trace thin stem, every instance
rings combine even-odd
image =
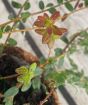
[[[4,23],[0,24],[0,28],[1,27],[5,26],[13,22],[17,22],[17,21],[21,20],[21,17],[16,17],[18,18],[15,18],[11,20]]]
[[[18,74],[14,74],[12,75],[7,76],[3,77],[0,77],[0,80],[10,79],[14,78],[18,76]]]
[[[52,49],[51,48],[49,50],[48,57],[49,59]]]
[[[21,13],[23,8],[25,4],[28,0],[26,0],[23,5],[20,9],[18,13],[17,18],[18,18]],[[11,35],[11,33],[9,33],[5,42],[5,46],[7,43],[7,42]],[[9,31],[12,31],[17,22],[13,22],[15,23],[13,24],[11,30]]]
[[[74,10],[78,7],[80,0],[78,0],[75,5],[74,8]]]
[[[12,33],[19,32],[25,32],[37,29],[45,29],[43,28],[33,27],[31,28],[27,28],[19,30],[13,30],[10,32],[5,32],[4,34]]]
[[[53,88],[45,98],[43,101],[41,101],[39,105],[44,105],[52,94],[55,90]]]
[[[34,27],[33,28],[29,28],[18,30],[14,30],[10,32],[5,32],[4,34],[12,33],[19,32],[23,32],[30,31],[35,29],[39,29],[41,28]]]
[[[30,14],[30,16],[39,15],[37,14],[43,13],[47,11],[51,8],[56,8],[63,5],[67,2],[73,2],[77,0],[69,0],[67,1],[63,2],[65,3],[55,5],[55,6],[48,7],[48,8],[42,11],[35,12]],[[18,17],[20,18],[16,17],[19,19],[16,19],[16,18],[12,20],[2,24],[0,26],[1,27],[11,23],[22,19],[22,17]]]
[[[1,92],[0,94],[0,98],[3,98],[4,96]]]

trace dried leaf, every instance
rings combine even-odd
[[[61,20],[63,21],[67,19],[68,15],[69,14],[64,14]]]

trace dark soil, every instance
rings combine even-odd
[[[14,101],[14,105],[23,105],[25,103],[30,103],[30,105],[39,105],[39,102],[43,100],[46,96],[44,88],[43,89],[42,85],[40,90],[36,90],[34,91],[32,87],[27,91],[26,92],[22,92],[20,91],[15,97]],[[10,75],[15,74],[15,69],[21,66],[22,65],[27,65],[27,62],[23,61],[21,60],[23,59],[18,59],[17,57],[8,55],[3,55],[5,56],[0,57],[0,76],[6,76]],[[12,79],[4,80],[0,81],[0,92],[3,93],[9,88],[13,86],[15,86],[16,82],[17,82],[15,77],[14,79]],[[44,105],[54,105],[52,100],[52,96]],[[2,104],[2,102],[1,102],[2,100],[0,100],[0,104]]]

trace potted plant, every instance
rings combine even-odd
[[[28,11],[30,7],[31,3],[27,0],[22,4],[18,2],[14,1],[12,1],[12,3],[13,7],[19,9],[19,12],[16,17],[9,16],[10,20],[2,24],[0,24],[0,38],[2,38],[4,34],[8,35],[5,41],[5,43],[0,43],[0,104],[4,105],[60,105],[60,101],[58,96],[56,90],[58,87],[66,85],[68,83],[73,85],[73,84],[83,88],[88,92],[88,77],[86,76],[85,75],[83,71],[78,71],[78,66],[76,65],[71,57],[71,55],[75,52],[79,50],[78,48],[80,45],[85,54],[87,54],[88,52],[88,35],[87,28],[78,32],[73,35],[72,35],[71,39],[67,39],[65,33],[69,32],[67,31],[69,30],[65,27],[60,27],[56,25],[55,26],[55,22],[59,20],[62,22],[66,20],[69,16],[70,15],[74,13],[84,9],[87,8],[88,4],[88,0],[84,0],[82,3],[80,0],[69,1],[57,0],[58,5],[53,5],[52,3],[48,3],[46,7],[45,6],[44,2],[42,1],[39,2],[39,7],[41,11],[33,13],[29,13]],[[49,49],[49,51],[48,58],[43,58],[45,57],[39,58],[21,48],[16,46],[17,44],[16,40],[10,37],[12,33],[16,32],[20,32],[31,31],[29,30],[33,30],[38,34],[42,36],[42,43],[47,45]],[[26,22],[27,19],[34,15],[38,15],[37,18],[34,23],[32,28],[19,29],[17,30],[18,26],[17,24],[21,22]],[[62,49],[63,48],[58,48],[54,49],[55,54],[54,56],[50,56],[54,43],[58,38],[66,43],[66,46]],[[64,5],[66,9],[67,9],[71,12],[61,15],[60,11],[56,10],[56,7],[62,6],[60,5]],[[69,68],[62,68],[66,57],[68,60],[71,67]],[[47,12],[48,10],[51,14],[51,17]],[[75,2],[75,6],[72,5],[73,2]],[[14,23],[11,27],[10,23]],[[43,13],[42,15],[39,13]]]

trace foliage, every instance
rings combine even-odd
[[[5,102],[5,105],[12,105],[13,103],[14,96],[16,96],[19,91],[19,87],[18,89],[15,85],[14,87],[12,87],[5,92],[4,94],[4,98],[3,102]]]
[[[25,2],[24,6],[24,10],[28,10],[31,6],[30,2],[26,1],[28,2]]]
[[[0,28],[0,38],[2,38],[2,30]]]
[[[84,74],[83,70],[80,70],[79,72],[79,68],[75,63],[75,61],[70,56],[81,49],[78,49],[79,46],[85,54],[88,54],[88,34],[87,29],[85,30],[83,30],[73,35],[72,34],[72,39],[68,39],[66,35],[68,31],[68,29],[64,27],[60,27],[57,25],[56,24],[56,20],[59,24],[59,21],[64,22],[70,14],[75,13],[75,11],[80,11],[75,9],[72,3],[72,1],[57,0],[57,5],[55,5],[52,3],[45,4],[43,0],[40,0],[38,5],[41,11],[33,13],[29,12],[31,5],[30,1],[26,0],[24,4],[14,1],[12,1],[12,6],[17,9],[19,10],[19,14],[16,17],[12,15],[9,16],[10,21],[4,24],[1,24],[0,27],[0,40],[2,39],[4,34],[7,33],[8,33],[7,39],[6,39],[5,43],[0,43],[0,56],[1,58],[4,54],[4,50],[6,47],[7,46],[12,47],[17,45],[17,41],[13,38],[10,37],[13,32],[18,31],[20,32],[23,31],[33,30],[38,34],[42,36],[42,43],[47,45],[49,48],[50,51],[53,46],[54,44],[54,42],[58,39],[59,39],[65,43],[67,45],[63,48],[62,49],[60,45],[58,48],[54,49],[55,54],[54,56],[50,56],[46,59],[44,57],[40,58],[38,62],[35,62],[25,66],[24,65],[20,67],[15,70],[16,76],[16,83],[13,84],[16,86],[9,87],[11,88],[5,90],[3,96],[3,101],[5,104],[6,105],[13,105],[14,99],[14,98],[20,91],[25,93],[27,91],[32,88],[34,90],[32,91],[37,91],[41,89],[42,85],[44,87],[46,92],[47,92],[47,88],[45,83],[44,85],[44,80],[48,81],[48,86],[53,88],[57,88],[59,86],[63,86],[67,84],[65,83],[68,83],[72,85],[75,85],[80,87],[85,88],[86,92],[88,92],[88,77]],[[33,28],[23,29],[19,29],[18,24],[20,24],[20,22],[26,22],[27,19],[34,15],[38,15],[36,20],[34,21]],[[57,7],[62,6],[60,5],[64,5],[64,6],[68,11],[69,9],[69,13],[64,13],[66,14],[61,15],[61,11],[56,8]],[[64,67],[65,58],[67,58],[69,62],[70,66],[68,69]],[[88,5],[88,0],[84,0],[83,6],[86,8]],[[0,83],[3,79],[8,78],[9,78],[9,76],[3,77],[1,76],[0,81],[1,79]],[[14,23],[13,26],[12,26],[9,24],[13,22]],[[23,57],[24,59],[25,55],[23,52]],[[50,13],[52,14],[48,14],[48,12]],[[43,13],[42,15],[39,13]],[[49,55],[50,55],[50,52],[49,51]],[[20,58],[22,56],[21,54]],[[12,79],[13,81],[15,80],[13,79]],[[14,77],[13,75],[12,78]]]
[[[18,9],[21,8],[22,5],[19,3],[15,1],[12,1],[12,5],[13,7]]]
[[[21,67],[16,69],[16,73],[20,75],[17,77],[17,81],[22,84],[21,92],[22,91],[26,91],[30,88],[31,84],[32,77],[33,79],[36,75],[37,77],[36,72],[36,65],[37,67],[36,63],[32,63],[34,64],[31,64],[29,68],[27,68],[24,66]]]
[[[22,12],[21,15],[23,22],[26,22],[27,18],[31,15],[30,14],[29,12]]]
[[[51,7],[47,10],[52,14],[56,12],[56,9],[52,6],[54,6],[53,3],[49,3],[45,6],[47,7]]]
[[[43,36],[42,41],[42,43],[47,44],[48,44],[49,48],[52,48],[52,46],[55,40],[57,39],[66,32],[67,32],[67,29],[65,28],[59,28],[55,25],[54,24],[56,20],[60,17],[60,12],[55,12],[50,18],[47,13],[43,13],[45,14],[42,16],[38,16],[38,19],[34,22],[34,26],[36,26],[40,28],[41,29],[36,29],[35,32]]]
[[[8,44],[11,46],[15,46],[17,43],[15,39],[11,38],[8,39]]]
[[[68,2],[65,3],[66,8],[70,11],[73,11],[74,9],[72,5]]]
[[[63,3],[63,0],[58,0],[56,1],[60,4]]]
[[[45,2],[41,1],[39,3],[39,7],[42,11],[43,10],[45,6],[44,7],[44,3]]]

